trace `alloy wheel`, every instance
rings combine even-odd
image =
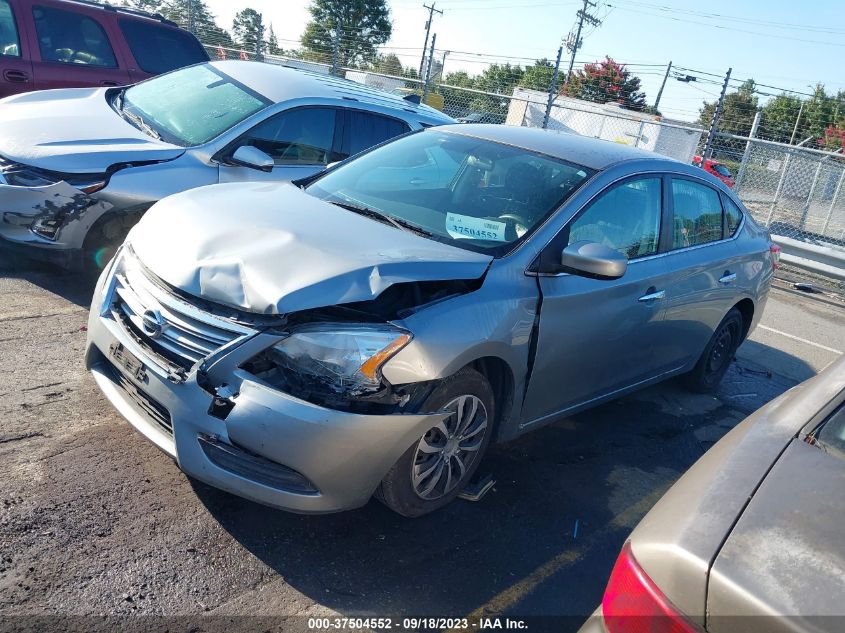
[[[412,467],[411,478],[414,491],[420,498],[427,500],[437,500],[453,491],[473,464],[484,441],[488,426],[488,415],[483,403],[478,397],[471,395],[463,395],[449,402],[443,409],[452,413],[426,433],[418,443]]]

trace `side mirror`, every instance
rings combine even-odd
[[[561,253],[561,264],[565,267],[573,270],[578,274],[605,279],[619,279],[626,273],[628,262],[627,258],[618,251],[596,242],[580,241],[567,246]]]
[[[237,165],[258,170],[270,173],[275,165],[273,158],[261,150],[253,146],[244,145],[237,148],[230,158],[231,162]]]

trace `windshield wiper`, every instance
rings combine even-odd
[[[149,135],[158,140],[162,140],[162,138],[158,131],[156,130],[146,122],[145,122],[141,116],[128,111],[121,109],[120,113],[122,117]]]
[[[345,201],[332,200],[331,203],[342,208],[352,211],[361,215],[389,223],[398,229],[411,231],[423,236],[430,237],[431,233],[420,227],[414,224],[375,209]]]

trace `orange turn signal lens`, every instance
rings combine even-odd
[[[362,374],[371,381],[377,381],[377,373],[381,366],[407,344],[411,339],[410,334],[402,334],[387,346],[369,358],[359,369]]]

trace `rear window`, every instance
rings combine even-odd
[[[0,0],[0,55],[21,57],[18,33],[14,17],[7,0]]]
[[[687,180],[673,178],[671,190],[674,211],[673,224],[673,250],[703,244],[722,239],[723,230],[722,225],[722,209],[719,195],[717,191],[707,186]]]
[[[733,236],[736,232],[742,218],[742,212],[734,202],[728,197],[723,197],[725,213],[726,225],[726,237]]]
[[[732,174],[728,168],[723,165],[719,164],[715,164],[713,167],[714,171],[723,176],[731,178]]]
[[[402,121],[392,118],[372,113],[355,110],[348,110],[349,119],[344,131],[340,154],[342,158],[354,155],[387,140],[408,132],[411,128]]]
[[[208,55],[196,39],[189,33],[173,28],[168,28],[136,20],[120,20],[119,25],[131,51],[141,70],[153,74],[159,74],[209,60]]]
[[[117,67],[115,56],[105,31],[98,22],[80,13],[45,7],[36,6],[32,9],[41,57],[43,61],[67,64],[113,68]]]

